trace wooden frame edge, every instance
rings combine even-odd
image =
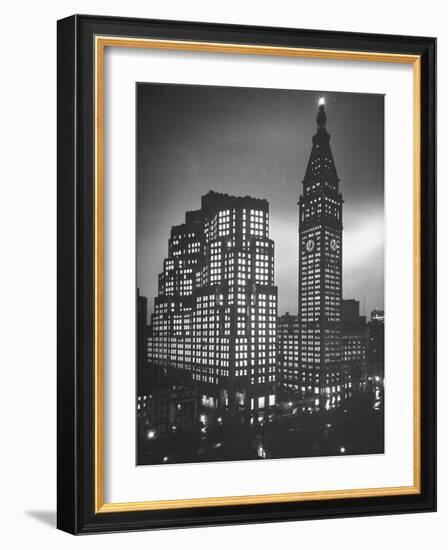
[[[95,409],[94,514],[121,512],[180,509],[219,506],[233,506],[247,504],[279,503],[389,496],[416,495],[421,494],[421,332],[420,328],[421,314],[421,148],[421,57],[417,55],[303,48],[173,40],[126,38],[96,35],[94,39],[95,81],[95,245],[95,362],[94,382]],[[413,64],[413,183],[414,187],[413,234],[414,280],[413,284],[414,310],[413,421],[413,448],[414,462],[413,471],[414,483],[410,486],[292,493],[285,493],[174,500],[111,503],[105,503],[104,492],[104,341],[103,333],[104,325],[103,311],[104,301],[104,142],[104,52],[106,47],[118,47],[174,50],[283,56],[323,59]]]

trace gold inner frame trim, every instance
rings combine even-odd
[[[122,512],[269,503],[296,502],[337,499],[419,494],[421,490],[421,434],[420,415],[421,399],[420,376],[421,369],[420,348],[420,334],[421,294],[420,290],[421,262],[420,166],[421,162],[420,128],[421,120],[421,56],[398,54],[316,49],[223,43],[130,38],[110,36],[96,36],[94,44],[95,74],[95,285],[95,354],[94,359],[95,399],[94,410],[95,420],[94,503],[95,513]],[[412,64],[413,68],[413,298],[414,302],[413,347],[413,485],[406,486],[252,495],[132,502],[106,503],[104,499],[104,85],[104,59],[106,47],[140,48],[185,51],[295,57],[317,59],[379,62]]]

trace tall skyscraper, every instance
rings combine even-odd
[[[173,374],[182,373],[200,385],[202,396],[202,404],[218,410],[253,412],[254,416],[260,411],[275,404],[277,288],[274,284],[274,243],[269,237],[269,206],[267,201],[248,197],[237,197],[211,192],[202,197],[201,210],[186,212],[185,223],[172,228],[168,248],[168,254],[159,277],[159,287],[151,322],[148,344],[148,360],[150,364],[163,368]]]
[[[299,307],[301,384],[302,392],[331,403],[339,400],[344,391],[344,380],[341,349],[342,256],[343,237],[342,210],[343,199],[339,189],[339,181],[330,145],[330,136],[326,128],[327,117],[323,98],[321,98],[316,120],[318,129],[312,139],[312,148],[303,183],[303,187],[299,202]]]

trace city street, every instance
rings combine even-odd
[[[317,410],[307,406],[304,411],[292,401],[267,415],[267,420],[251,425],[248,421],[244,422],[240,418],[222,422],[206,429],[199,424],[197,429],[172,432],[155,438],[142,438],[140,448],[139,465],[171,463],[306,457],[383,453],[384,413],[383,388],[379,385],[372,384],[368,389],[355,393],[352,397],[333,409]]]

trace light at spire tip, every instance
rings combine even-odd
[[[325,105],[325,99],[323,96],[319,98],[318,105],[320,106]]]

